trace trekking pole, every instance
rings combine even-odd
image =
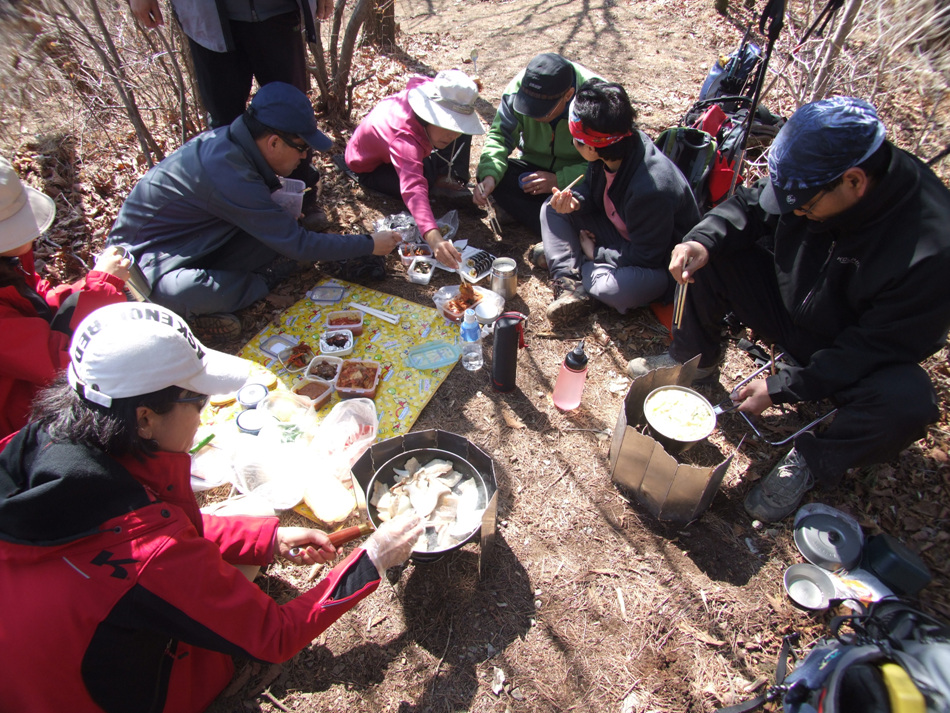
[[[733,155],[729,160],[734,162],[735,168],[727,197],[731,197],[734,193],[741,168],[745,155],[747,142],[758,105],[761,91],[770,58],[776,41],[784,25],[785,0],[768,0],[759,21],[759,32],[766,35],[765,24],[769,21],[766,50],[754,83],[753,95],[740,139]]]

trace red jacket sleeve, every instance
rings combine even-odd
[[[287,603],[279,604],[222,559],[215,545],[189,525],[181,528],[171,536],[161,538],[161,543],[149,556],[139,574],[138,584],[154,596],[139,598],[150,609],[149,620],[155,622],[158,616],[167,623],[162,628],[183,641],[204,648],[276,663],[289,659],[378,586],[379,578],[374,569],[364,567],[364,550],[358,549],[334,568],[328,576],[313,588]],[[363,579],[358,586],[338,588],[338,582],[357,568],[372,572],[373,579]]]
[[[204,537],[217,544],[221,555],[225,561],[234,564],[244,564],[265,565],[271,562],[274,556],[274,544],[279,521],[276,517],[221,516],[201,513]]]
[[[37,292],[42,295],[53,310],[59,309],[67,298],[78,292],[79,296],[70,324],[70,329],[74,330],[84,318],[97,309],[108,304],[126,301],[124,290],[124,281],[110,274],[93,270],[85,278],[73,283],[60,285],[52,289],[44,279],[37,282]]]

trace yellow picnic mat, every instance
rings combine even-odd
[[[343,298],[335,303],[316,303],[306,296],[282,313],[278,324],[271,324],[256,335],[237,354],[258,363],[277,375],[284,387],[292,389],[305,380],[304,372],[292,373],[283,368],[278,359],[261,350],[261,346],[271,337],[281,334],[309,344],[318,355],[320,335],[326,330],[326,313],[346,309],[350,302],[359,303],[400,317],[396,325],[365,313],[363,333],[355,338],[354,350],[347,358],[365,358],[377,361],[383,366],[375,401],[378,417],[378,440],[407,433],[455,363],[438,369],[418,370],[409,365],[407,358],[410,348],[427,343],[446,342],[455,344],[458,327],[445,319],[438,310],[342,280],[324,278],[315,287],[339,287],[343,289]],[[335,392],[330,400],[317,414],[321,420],[340,399]]]

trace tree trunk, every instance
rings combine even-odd
[[[815,101],[824,98],[828,91],[836,61],[853,28],[854,23],[862,4],[863,0],[850,0],[847,6],[841,22],[830,45],[827,49],[815,83],[815,88],[810,101]]]
[[[373,10],[368,16],[364,33],[365,40],[374,46],[387,50],[394,49],[396,40],[396,24],[394,10],[394,0],[375,0]]]

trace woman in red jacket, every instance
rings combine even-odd
[[[280,606],[232,565],[265,565],[278,555],[306,564],[328,562],[338,554],[325,532],[308,528],[279,526],[278,519],[201,514],[191,489],[189,456],[207,394],[234,392],[250,374],[248,361],[203,347],[180,317],[157,305],[126,302],[101,308],[78,325],[71,343],[68,374],[36,397],[35,420],[0,444],[0,706],[5,711],[93,713],[128,711],[195,713],[205,710],[232,679],[232,655],[276,664],[291,658],[378,585],[382,571],[406,560],[423,527],[415,514],[387,522],[313,588]]]
[[[128,261],[111,248],[99,258],[94,269],[83,280],[54,288],[34,270],[33,240],[46,231],[55,217],[55,203],[47,195],[23,185],[8,160],[0,158],[0,331],[4,336],[0,352],[0,439],[25,425],[33,398],[39,389],[48,384],[69,362],[67,351],[71,330],[87,315],[99,306],[127,300],[122,288],[129,276]]]

